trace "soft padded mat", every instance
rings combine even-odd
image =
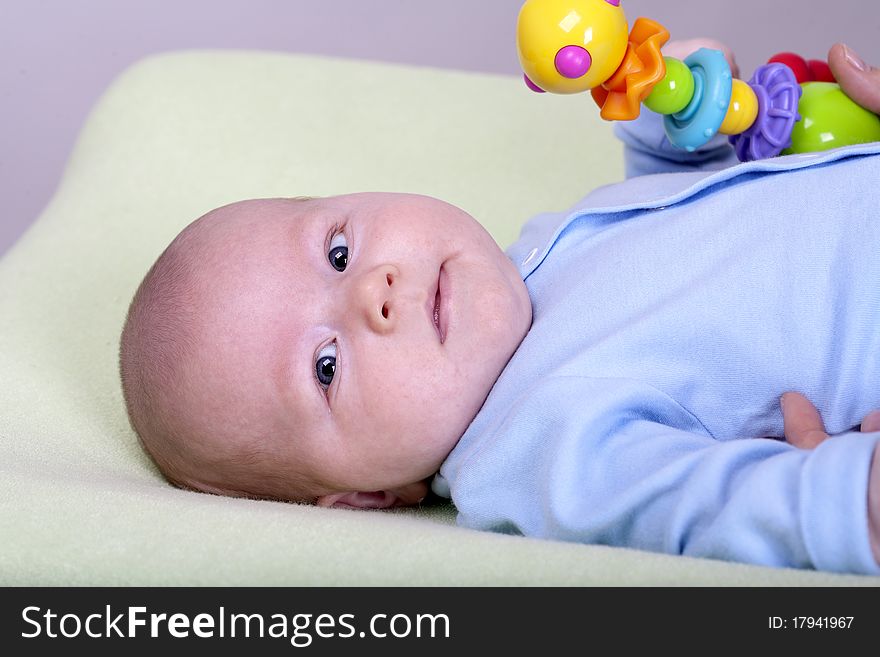
[[[475,532],[455,527],[451,506],[389,512],[359,512],[217,497],[178,490],[167,484],[141,451],[126,420],[117,377],[117,341],[128,302],[150,264],[184,224],[215,206],[245,197],[319,195],[368,190],[409,191],[439,196],[464,208],[486,224],[501,243],[510,244],[523,221],[539,211],[563,209],[596,186],[618,180],[623,172],[621,149],[588,98],[529,94],[520,79],[312,57],[240,52],[188,52],[149,58],[125,72],[102,98],[83,129],[57,193],[37,222],[0,262],[0,584],[9,585],[467,585],[628,585],[877,584],[869,578],[769,569],[596,546],[576,545]]]

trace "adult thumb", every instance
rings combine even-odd
[[[874,68],[864,62],[853,49],[842,43],[836,43],[830,50],[828,56],[828,64],[838,83],[845,94],[862,107],[872,112],[880,114],[880,68]]]

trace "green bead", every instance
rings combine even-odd
[[[657,113],[666,115],[678,113],[685,108],[692,99],[694,92],[694,78],[687,65],[680,60],[670,57],[664,57],[666,68],[666,76],[653,89],[644,102],[645,106]]]
[[[798,105],[798,111],[802,119],[795,124],[791,135],[792,145],[789,149],[783,150],[783,154],[823,151],[842,146],[871,142],[880,140],[880,117],[864,109],[846,96],[837,84],[826,82],[811,82],[802,84],[803,93]]]

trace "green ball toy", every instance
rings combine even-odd
[[[784,150],[782,154],[802,153],[828,150],[833,148],[876,141],[880,141],[880,117],[859,106],[842,92],[838,84],[827,82],[807,82],[802,84],[803,93],[798,105],[798,112],[802,119],[795,124],[791,136],[792,144],[790,148]]]

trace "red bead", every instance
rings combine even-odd
[[[821,60],[809,60],[807,63],[812,75],[812,81],[831,82],[836,82],[836,81],[830,68],[826,62]]]

